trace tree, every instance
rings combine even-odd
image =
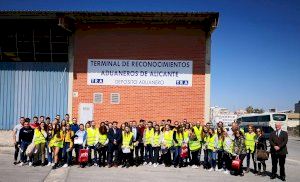
[[[246,108],[246,112],[249,113],[253,113],[254,112],[254,108],[251,106],[249,106]]]

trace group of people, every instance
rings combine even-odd
[[[85,124],[78,124],[76,118],[70,119],[67,113],[62,121],[58,114],[52,122],[49,117],[44,118],[44,116],[34,117],[32,122],[27,118],[21,117],[19,124],[15,126],[13,139],[15,144],[14,164],[21,166],[28,164],[30,166],[45,165],[50,166],[54,169],[61,167],[66,167],[77,164],[82,167],[95,165],[101,167],[109,166],[108,168],[121,166],[127,168],[132,166],[147,165],[155,167],[162,165],[166,167],[186,167],[197,168],[201,165],[209,171],[221,171],[227,174],[243,175],[250,172],[250,162],[251,157],[254,168],[253,172],[257,175],[266,176],[266,166],[265,159],[260,159],[255,155],[257,150],[267,151],[267,146],[263,131],[259,128],[255,129],[253,125],[249,125],[247,132],[240,128],[238,123],[233,123],[231,128],[225,129],[222,122],[218,123],[216,128],[206,125],[201,125],[201,122],[190,123],[185,119],[181,122],[175,121],[173,124],[170,119],[159,122],[140,120],[139,122],[133,121],[122,123],[118,128],[118,122],[100,122],[100,126],[97,128],[95,121],[89,121]],[[278,159],[280,167],[280,179],[285,180],[284,162],[287,152],[286,148],[287,140],[287,133],[281,130],[281,124],[276,122],[276,131],[270,135],[270,141],[272,161],[272,179],[276,178]],[[88,149],[88,159],[87,163],[78,162],[80,149]],[[241,166],[236,170],[232,169],[232,161],[237,159],[241,160]],[[247,161],[247,165],[245,169],[242,167],[245,157]],[[31,152],[27,152],[30,145],[33,147]],[[202,151],[204,156],[203,161],[200,160]]]

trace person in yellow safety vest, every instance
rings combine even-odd
[[[183,165],[183,160],[180,154],[181,154],[181,149],[183,145],[184,141],[183,127],[181,126],[177,126],[176,130],[175,130],[173,135],[174,141],[174,154],[173,163],[175,168],[177,168],[178,164],[180,169]]]
[[[202,130],[201,137],[201,143],[204,155],[204,163],[203,165],[204,169],[208,169],[209,168],[208,155],[207,145],[208,133],[208,126],[206,125],[204,125]]]
[[[97,135],[97,143],[98,141],[100,145],[100,149],[98,149],[98,166],[101,167],[105,167],[106,155],[107,151],[107,147],[109,140],[108,141],[107,129],[105,125],[101,125],[99,129]]]
[[[145,149],[145,163],[144,161],[143,165],[152,165],[153,156],[152,139],[153,141],[154,131],[153,125],[151,121],[149,121],[146,125],[146,127],[144,131],[143,137],[143,141]]]
[[[195,127],[191,128],[191,130],[189,134],[189,147],[191,154],[191,158],[190,165],[192,165],[192,168],[198,168],[198,167],[200,164],[198,156],[199,152],[199,151],[201,148],[200,140],[197,135],[194,128]]]
[[[254,167],[254,173],[258,172],[257,171],[257,167],[255,159],[255,151],[257,135],[256,135],[254,126],[253,125],[249,125],[248,128],[248,132],[245,133],[245,142],[247,153],[247,167],[246,172],[247,174],[250,170],[250,157],[251,155]]]
[[[63,126],[64,143],[64,144],[62,152],[62,160],[63,158],[65,165],[64,163],[63,167],[67,167],[71,165],[72,159],[72,153],[73,145],[74,133],[71,129],[71,126],[68,122],[64,128]]]
[[[124,155],[123,155],[125,163],[124,161],[124,163],[122,167],[125,168],[123,167],[129,168],[130,166],[131,149],[133,149],[133,134],[134,133],[130,132],[130,128],[127,124],[127,126],[125,126],[125,129],[122,135],[122,145],[121,147]]]
[[[218,138],[217,134],[215,134],[214,130],[211,128],[209,128],[208,133],[207,139],[207,143],[208,157],[210,165],[210,169],[207,170],[210,171],[215,171],[216,163],[216,157],[218,146]]]
[[[160,131],[160,127],[159,125],[155,125],[154,130],[153,140],[152,141],[152,145],[154,153],[153,163],[153,167],[157,167],[158,166],[159,152],[161,148],[162,141],[163,139],[161,134],[162,132]]]
[[[163,133],[163,142],[162,147],[164,155],[164,163],[166,167],[170,167],[171,165],[171,148],[174,146],[173,141],[173,131],[171,129],[169,124],[166,124],[165,127],[165,131]]]
[[[63,140],[64,138],[63,133],[59,124],[55,124],[54,126],[53,124],[53,132],[52,136],[53,136],[49,143],[49,147],[51,147],[53,151],[52,153],[54,154],[54,166],[51,168],[54,169],[58,168],[58,164],[59,160],[58,155],[61,148],[62,150],[63,146]]]
[[[95,125],[95,121],[91,121],[91,127],[86,129],[87,133],[87,139],[88,155],[88,166],[91,166],[95,164],[98,165],[96,164],[97,158],[97,152],[95,146],[97,144],[97,140],[98,130]],[[94,158],[91,157],[92,152],[92,150],[94,154]]]
[[[40,154],[41,156],[42,164],[40,165],[44,166],[46,165],[45,162],[45,149],[47,134],[45,130],[45,123],[43,122],[42,121],[38,127],[34,129],[34,135],[33,139],[35,147],[37,151],[34,155],[34,159],[33,166],[35,166],[38,161]]]
[[[223,130],[223,138],[224,136],[223,147],[224,151],[223,155],[223,159],[225,163],[224,172],[226,174],[230,174],[232,162],[232,158],[233,150],[234,143],[231,137],[230,138],[227,132],[227,130]]]
[[[218,138],[217,157],[218,155],[217,159],[218,158],[217,164],[218,168],[217,171],[223,171],[223,165],[224,161],[223,158],[224,150],[223,146],[224,142],[224,137],[223,132],[224,130],[222,126],[221,126],[216,129],[217,133],[216,134]]]

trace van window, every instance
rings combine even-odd
[[[273,120],[278,121],[285,121],[286,119],[286,115],[284,114],[273,114]]]

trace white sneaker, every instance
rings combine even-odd
[[[214,171],[214,169],[212,167],[207,171],[210,172]]]
[[[48,162],[47,166],[51,166],[51,164],[52,163]]]
[[[29,164],[30,168],[32,166],[32,162],[29,162],[28,166]]]
[[[164,162],[163,164],[162,162],[161,166],[165,166]]]
[[[94,163],[94,166],[98,166],[98,164],[96,163]]]
[[[225,170],[223,169],[222,167],[221,169],[217,169],[216,171],[221,172]]]
[[[68,164],[65,164],[61,167],[65,168],[68,167]]]
[[[195,165],[191,165],[193,166],[190,168],[194,169],[198,169],[199,167]]]
[[[151,166],[152,164],[152,162],[149,162],[148,165]]]
[[[152,165],[154,166],[152,167],[156,167],[155,168],[159,165],[156,163]]]
[[[147,162],[144,162],[143,164],[144,166],[147,165]]]
[[[51,166],[54,166],[55,164],[56,163],[51,163]]]
[[[18,166],[23,166],[24,164],[22,161],[19,165],[18,163]]]
[[[230,174],[231,173],[227,170],[226,170],[222,173],[226,174]]]

